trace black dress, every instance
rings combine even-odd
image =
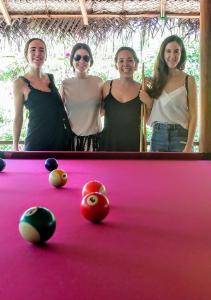
[[[32,87],[29,80],[28,81],[25,77],[21,77],[28,86],[30,90],[28,97],[24,104],[29,112],[29,119],[27,132],[27,136],[25,140],[25,147],[24,147],[26,151],[58,151],[71,150],[70,147],[71,142],[70,139],[70,127],[67,115],[63,104],[60,96],[54,82],[52,74],[48,74],[50,83],[49,86],[50,92],[44,92],[39,90]]]
[[[134,152],[139,151],[140,145],[140,130],[141,102],[139,96],[127,102],[122,103],[114,98],[111,92],[112,85],[112,81],[111,81],[109,93],[104,100],[104,107],[105,113],[104,124],[104,128],[102,133],[100,149],[101,151]]]

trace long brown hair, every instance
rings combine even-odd
[[[186,58],[186,51],[182,39],[176,35],[171,35],[164,40],[161,45],[160,48],[155,64],[154,69],[154,73],[152,81],[152,86],[150,90],[149,91],[150,96],[154,98],[158,98],[161,95],[164,88],[168,80],[169,70],[169,69],[165,61],[164,56],[165,49],[167,45],[168,44],[172,42],[177,42],[181,49],[181,57],[179,62],[176,68],[180,70],[184,70],[185,66]]]

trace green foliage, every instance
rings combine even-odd
[[[7,68],[0,73],[0,81],[14,81],[20,74],[24,74],[25,72],[25,65],[24,67],[23,62],[16,61],[16,60],[13,56],[12,61],[7,67]]]
[[[188,45],[187,55],[186,70],[189,75],[193,75],[195,77],[197,84],[198,88],[199,87],[200,75],[199,73],[200,69],[200,62],[199,49],[199,45],[193,42]]]

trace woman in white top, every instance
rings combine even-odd
[[[66,108],[72,131],[73,137],[72,151],[95,151],[99,150],[99,141],[100,133],[102,129],[100,112],[101,108],[103,80],[96,76],[89,75],[88,72],[93,63],[93,58],[89,45],[82,43],[77,43],[72,49],[70,57],[70,63],[74,71],[74,77],[67,79],[62,82],[62,89],[61,94]]]
[[[184,70],[186,59],[186,53],[183,42],[178,36],[172,35],[164,40],[162,44],[155,64],[154,75],[152,79],[151,87],[148,91],[148,94],[144,91],[139,92],[142,99],[146,98],[150,96],[154,99],[153,106],[148,122],[153,128],[153,132],[151,142],[151,151],[168,152],[191,152],[195,133],[197,118],[197,106],[196,85],[194,77],[186,74],[183,70]]]

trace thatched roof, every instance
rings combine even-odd
[[[199,15],[200,11],[199,4],[199,0],[116,0],[118,1],[109,0],[105,1],[101,0],[41,0],[0,0],[0,12],[3,12],[0,16],[0,34],[11,39],[17,39],[17,37],[22,37],[27,38],[34,34],[38,35],[47,34],[50,38],[54,37],[56,39],[63,40],[70,36],[76,39],[78,37],[93,37],[98,41],[107,37],[112,33],[116,32],[121,33],[126,27],[129,33],[139,29],[143,35],[149,34],[154,35],[165,27],[170,29],[176,26],[189,35],[193,33],[196,35],[199,27]]]

